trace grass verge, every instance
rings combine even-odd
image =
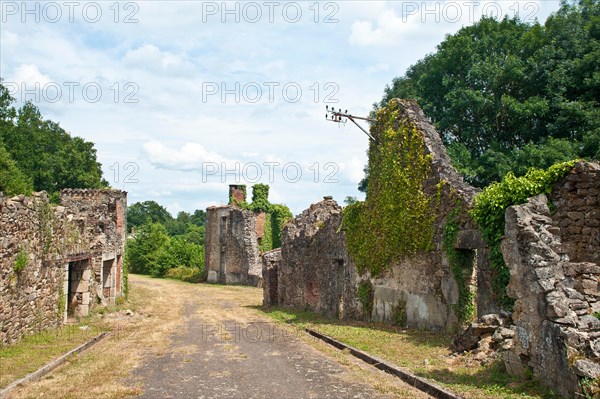
[[[9,346],[0,346],[0,380],[0,388],[4,388],[13,381],[21,378],[34,371],[72,349],[86,342],[107,329],[103,327],[85,321],[74,325],[66,325],[60,328],[51,329],[27,336],[17,343]]]
[[[356,322],[348,322],[328,319],[316,313],[276,307],[262,309],[265,314],[273,319],[302,329],[310,328],[409,370],[416,375],[429,379],[466,398],[473,399],[487,398],[494,399],[544,399],[555,398],[554,394],[530,380],[522,381],[507,374],[501,361],[496,361],[484,366],[473,360],[469,354],[451,357],[449,347],[452,335],[425,331],[403,330],[398,327],[378,323]]]

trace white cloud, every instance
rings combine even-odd
[[[353,158],[341,164],[340,165],[340,170],[343,172],[344,176],[350,183],[357,184],[363,179],[364,175],[363,167],[364,169],[365,160],[357,157],[353,157]]]
[[[357,20],[353,23],[351,29],[351,34],[349,40],[351,44],[359,46],[389,46],[398,45],[400,41],[405,40],[412,34],[416,33],[421,25],[416,15],[406,17],[398,16],[395,10],[389,9],[380,14],[377,18],[377,25],[374,29],[372,21]]]
[[[163,69],[166,69],[181,66],[184,62],[180,56],[167,51],[163,52],[155,45],[146,44],[133,50],[129,50],[124,57],[125,64],[131,67],[135,67],[145,69],[158,66]]]
[[[14,82],[20,84],[25,83],[28,89],[34,88],[37,84],[41,87],[53,81],[48,75],[41,72],[36,64],[22,64],[15,68],[14,72],[11,78],[6,80],[9,82]]]
[[[179,148],[172,148],[168,147],[156,140],[151,140],[143,145],[143,150],[145,158],[152,164],[160,168],[185,171],[202,169],[203,163],[215,163],[219,164],[226,161],[224,157],[214,152],[207,151],[203,146],[197,143],[186,143]]]
[[[296,23],[223,24],[216,15],[209,23],[202,23],[202,2],[138,2],[137,24],[114,23],[111,3],[102,3],[104,19],[98,23],[23,23],[16,17],[2,26],[0,66],[5,79],[33,82],[99,82],[104,90],[102,101],[95,103],[82,102],[79,90],[75,102],[37,103],[42,113],[73,133],[95,143],[105,174],[113,186],[127,190],[131,202],[149,199],[167,202],[170,211],[188,210],[227,201],[227,186],[231,181],[214,177],[210,182],[199,172],[203,162],[227,163],[228,167],[237,160],[247,162],[279,162],[271,188],[271,201],[287,203],[296,214],[329,193],[340,201],[347,195],[359,195],[355,185],[361,178],[369,139],[353,125],[339,126],[324,121],[326,82],[336,83],[335,105],[357,115],[368,116],[372,103],[380,99],[385,85],[434,48],[446,34],[457,31],[464,22],[449,23],[421,22],[421,16],[408,16],[400,7],[411,2],[371,1],[339,2],[335,24],[313,23],[312,2],[302,3],[305,20]],[[274,103],[265,94],[258,103],[222,101],[219,94],[203,102],[202,89],[205,82],[227,83],[278,82]],[[127,92],[121,89],[121,101],[114,102],[112,88],[115,83],[135,82],[139,86],[138,103],[127,104],[122,101]],[[282,178],[282,166],[290,162],[300,162],[304,173],[302,181],[291,185]],[[289,82],[298,82],[304,91],[301,101],[293,104],[282,100],[281,86]],[[325,162],[340,164],[338,184],[323,184]],[[138,184],[128,184],[123,180],[129,171],[123,168],[130,161],[139,165]],[[317,162],[321,165],[321,182],[315,184],[310,167]],[[537,2],[544,10],[557,9],[558,1]],[[116,163],[120,166],[120,180],[112,176]],[[321,8],[321,20],[334,8]],[[314,87],[319,87],[319,99],[314,100]],[[510,6],[514,2],[498,2]]]
[[[185,210],[179,202],[174,202],[166,205],[165,204],[165,208],[172,214],[170,215],[176,216],[179,212]]]
[[[17,47],[19,43],[19,39],[18,35],[10,31],[6,30],[6,31],[2,32],[2,34],[0,37],[0,42],[2,46],[2,48],[6,50],[11,49],[13,49]]]

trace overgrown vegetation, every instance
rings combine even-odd
[[[387,107],[377,111],[377,122],[370,128],[378,142],[370,144],[368,171],[370,177],[366,201],[350,203],[344,210],[343,226],[346,230],[346,235],[349,251],[356,263],[360,273],[369,272],[373,275],[379,274],[405,254],[413,254],[420,251],[428,250],[432,247],[433,225],[436,216],[435,209],[439,200],[439,195],[429,195],[423,190],[431,165],[431,156],[424,153],[424,141],[422,133],[405,119],[399,118],[398,103],[390,102]]]
[[[494,183],[483,190],[475,199],[471,215],[481,230],[484,239],[490,248],[490,266],[495,274],[493,282],[493,289],[501,306],[507,310],[512,310],[513,301],[506,295],[506,287],[509,281],[510,275],[500,250],[500,243],[504,234],[505,220],[505,210],[510,206],[525,203],[529,197],[544,193],[548,194],[554,184],[571,170],[577,161],[570,161],[551,166],[546,170],[531,168],[525,176],[517,177],[510,171],[501,182]]]
[[[283,226],[294,217],[288,207],[282,204],[274,204],[270,203],[268,198],[269,194],[269,185],[259,183],[252,186],[253,191],[251,203],[236,204],[242,208],[250,210],[256,213],[265,212],[266,216],[264,230],[264,234],[259,245],[260,252],[264,252],[281,247],[281,233]]]
[[[175,218],[162,206],[156,202],[150,200],[141,202],[135,203],[128,207],[127,214],[127,231],[129,232],[149,223],[158,223],[162,224],[166,227],[168,234],[172,236],[184,234],[189,224],[201,227],[205,225],[206,213],[204,210],[196,210],[191,214],[183,211],[179,212]]]
[[[14,272],[18,274],[19,274],[24,270],[28,263],[28,257],[26,251],[22,248],[21,248],[18,253],[15,260],[13,267]]]
[[[165,277],[170,269],[182,267],[193,268],[201,273],[204,266],[204,249],[203,245],[204,235],[204,228],[190,225],[184,234],[170,237],[165,226],[159,223],[147,223],[138,229],[134,238],[128,240],[126,258],[127,267],[134,273],[147,274],[157,277]],[[174,273],[170,275],[173,279],[184,274]]]
[[[470,354],[451,357],[449,347],[453,337],[447,334],[418,330],[405,330],[402,324],[395,326],[373,322],[343,321],[327,318],[314,312],[275,307],[262,310],[269,316],[285,325],[298,328],[302,335],[305,328],[310,328],[404,368],[421,377],[429,379],[467,399],[548,399],[556,397],[549,391],[541,387],[534,381],[522,380],[507,373],[502,362],[498,361],[485,365],[472,361]]]
[[[358,284],[357,296],[362,307],[363,313],[366,318],[370,319],[372,313],[374,302],[374,289],[370,280],[365,280]]]
[[[395,78],[390,86],[386,87],[383,98],[375,108],[383,107],[393,98],[412,98],[417,100],[427,116],[432,119],[444,142],[455,165],[465,176],[469,183],[482,187],[499,180],[511,170],[516,176],[523,176],[530,167],[547,168],[553,164],[577,158],[600,159],[600,0],[570,0],[562,2],[560,9],[542,25],[525,23],[517,18],[500,20],[486,18],[449,36],[437,46],[437,50],[410,67],[404,76]],[[365,179],[360,185],[364,191],[368,185]]]
[[[196,282],[200,281],[204,266],[204,244],[206,213],[202,210],[196,210],[192,214],[182,211],[175,218],[162,206],[154,201],[145,201],[136,203],[128,207],[128,215],[127,227],[130,232],[135,232],[134,237],[127,240],[123,279],[127,282],[129,272],[144,274],[149,274],[156,277],[165,277]],[[128,296],[128,287],[126,283],[124,294]]]
[[[467,282],[472,275],[474,264],[474,253],[471,251],[459,250],[454,247],[458,234],[458,225],[457,216],[461,209],[459,203],[452,211],[448,213],[444,227],[443,236],[443,248],[449,261],[450,269],[458,287],[459,293],[458,301],[454,306],[454,310],[460,322],[469,322],[473,320],[476,312],[476,307],[475,303],[476,295]]]
[[[21,194],[29,195],[32,190],[39,191],[43,190],[47,191],[51,199],[56,199],[59,191],[64,188],[103,188],[108,186],[108,182],[102,178],[101,164],[97,162],[95,145],[78,137],[73,137],[55,122],[43,118],[37,107],[32,102],[26,102],[19,110],[12,107],[15,99],[11,97],[7,88],[0,81],[0,190],[8,195]]]
[[[193,283],[198,283],[202,281],[202,269],[195,267],[179,266],[174,268],[168,269],[164,275],[165,277]]]

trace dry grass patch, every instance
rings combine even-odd
[[[102,317],[92,316],[99,327],[111,331],[111,335],[87,351],[71,360],[41,380],[28,385],[13,392],[9,398],[79,398],[83,397],[106,398],[120,398],[141,393],[141,388],[127,383],[126,378],[130,376],[132,369],[146,356],[152,356],[168,350],[170,342],[169,338],[182,324],[184,303],[191,292],[187,289],[173,289],[173,282],[145,277],[130,275],[130,302],[124,306],[137,312],[134,316],[124,317],[118,313],[106,314]]]
[[[299,329],[310,328],[409,370],[419,376],[429,379],[466,398],[473,399],[487,398],[494,399],[538,399],[555,398],[553,393],[539,386],[534,381],[522,381],[508,375],[500,361],[493,362],[486,366],[482,366],[472,360],[468,354],[451,358],[449,347],[452,335],[420,331],[412,331],[378,323],[352,322],[343,322],[327,319],[317,314],[284,308],[263,309],[265,314],[278,321]]]

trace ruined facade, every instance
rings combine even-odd
[[[331,317],[348,318],[360,318],[359,304],[357,297],[357,285],[358,277],[355,266],[347,252],[344,233],[339,231],[342,219],[342,208],[330,197],[325,197],[324,201],[312,205],[283,229],[281,250],[268,251],[263,257],[263,277],[264,303],[268,305],[282,305],[315,311]]]
[[[460,293],[443,246],[443,231],[449,215],[452,211],[459,231],[456,241],[451,244],[456,250],[468,252],[473,263],[472,274],[459,276],[473,292],[477,286],[486,287],[489,283],[486,267],[487,250],[467,212],[476,193],[475,189],[463,182],[462,178],[453,167],[438,134],[414,101],[397,100],[399,113],[396,118],[398,124],[408,124],[423,136],[425,155],[431,156],[431,168],[422,189],[428,196],[439,196],[433,227],[432,249],[403,257],[378,276],[371,276],[368,272],[360,276],[348,251],[345,234],[341,226],[342,220],[341,207],[329,197],[305,211],[283,229],[280,261],[265,259],[264,267],[269,267],[269,274],[277,267],[277,278],[265,279],[265,303],[293,306],[343,318],[362,318],[402,324],[411,327],[438,330],[454,330],[459,324],[456,309]],[[488,313],[498,309],[496,303],[484,288],[477,302],[479,312]],[[365,292],[372,297],[365,302]],[[271,287],[276,282],[277,288]]]
[[[112,304],[123,291],[123,259],[125,239],[126,211],[126,193],[118,190],[96,190],[78,189],[61,191],[59,206],[50,205],[46,193],[34,193],[31,197],[19,196],[11,198],[0,196],[0,313],[0,342],[9,343],[18,340],[22,335],[58,325],[71,316],[86,316],[91,308],[100,304]]]
[[[525,204],[508,208],[506,214],[505,238],[502,244],[502,252],[510,272],[509,295],[516,300],[512,317],[515,331],[512,348],[504,354],[507,370],[513,374],[525,375],[527,370],[532,371],[535,378],[565,397],[576,398],[581,386],[587,385],[589,398],[600,393],[600,388],[596,382],[600,372],[600,165],[581,162],[566,176],[557,182],[549,196],[542,195],[532,198]],[[579,384],[583,379],[587,379],[587,384]]]
[[[264,235],[264,213],[256,213],[239,207],[235,203],[246,203],[246,190],[232,184],[230,188],[230,205],[206,208],[205,260],[205,271],[207,281],[211,283],[252,285],[256,286],[260,285],[262,278],[262,265],[259,253],[259,239]],[[262,214],[262,223],[256,221],[260,219]]]

